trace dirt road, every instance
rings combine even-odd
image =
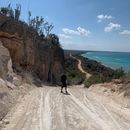
[[[130,109],[124,108],[123,106],[121,107],[117,106],[117,105],[110,102],[106,102],[104,97],[100,98],[97,97],[95,93],[88,92],[87,90],[79,86],[80,87],[75,87],[69,88],[69,95],[67,95],[60,93],[60,88],[56,87],[49,87],[45,86],[42,88],[37,88],[33,90],[20,101],[19,102],[6,117],[5,120],[9,121],[9,124],[5,125],[5,128],[1,129],[3,130],[130,130]]]
[[[83,73],[86,75],[86,79],[90,78],[91,76],[91,74],[87,72],[83,69],[81,64],[82,64],[81,60],[75,57],[70,54],[70,57],[78,61],[78,69]]]

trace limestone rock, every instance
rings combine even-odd
[[[13,82],[12,83],[16,86],[20,86],[22,83],[22,77],[17,75],[18,76],[14,76],[13,78]]]
[[[8,49],[3,46],[1,42],[0,43],[0,77],[5,78],[7,74],[8,70],[8,63],[10,59],[10,57]]]

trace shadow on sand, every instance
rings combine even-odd
[[[66,92],[62,92],[62,94],[66,95],[70,95],[71,94],[67,92],[66,94]]]

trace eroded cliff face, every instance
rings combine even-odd
[[[39,76],[40,79],[46,81],[50,82],[57,83],[57,81],[60,81],[60,76],[62,72],[63,74],[64,67],[63,69],[64,65],[64,55],[63,50],[55,45],[50,41],[46,43],[44,40],[43,43],[39,43],[39,47],[37,48],[41,48],[37,51],[36,52],[35,63],[34,68],[36,69],[34,69]]]
[[[8,49],[4,47],[0,41],[0,78],[1,76],[4,80],[5,79],[7,74],[9,70],[8,69],[8,64],[10,59],[10,55],[8,50],[6,50]]]
[[[28,27],[28,25],[22,22],[21,21],[17,22],[11,20],[7,20],[6,16],[5,19],[5,20],[0,21],[0,41],[2,42],[3,46],[7,48],[10,54],[12,61],[12,66],[14,71],[18,73],[19,73],[23,72],[21,71],[30,72],[38,76],[42,81],[46,81],[52,83],[58,83],[60,79],[60,75],[64,70],[64,53],[62,49],[59,45],[58,41],[55,40],[55,38],[47,37],[49,38],[44,39],[38,35],[36,31],[35,31],[31,28]],[[2,19],[4,19],[3,16]]]
[[[11,58],[13,63],[13,66],[11,66],[15,69],[17,69],[20,64],[21,64],[22,60],[22,43],[21,45],[22,40],[18,39],[16,36],[12,35],[11,35],[8,33],[4,32],[0,32],[0,40],[3,44],[2,45],[8,49],[10,53]]]

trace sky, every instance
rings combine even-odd
[[[38,16],[42,16],[50,23],[54,25],[54,28],[53,33],[57,34],[59,36],[60,42],[62,46],[64,49],[79,50],[85,50],[108,51],[115,51],[130,52],[130,0],[36,0],[38,1],[32,0],[0,0],[0,7],[7,6],[10,2],[13,8],[17,3],[21,4],[22,8],[22,12],[21,19],[25,21],[29,20],[28,19],[28,11],[30,10],[32,14],[32,17]]]

